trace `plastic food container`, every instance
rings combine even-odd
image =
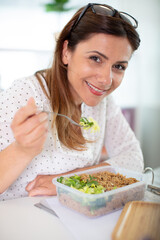
[[[65,185],[61,183],[57,182],[57,178],[53,178],[53,184],[55,184],[57,189],[57,195],[60,202],[64,205],[80,213],[92,218],[94,217],[101,216],[119,209],[123,207],[127,202],[132,201],[143,200],[144,196],[146,185],[143,179],[143,174],[138,172],[134,172],[126,169],[108,166],[104,166],[106,167],[101,167],[88,170],[65,175],[62,177],[69,177],[75,175],[80,175],[83,173],[92,174],[98,172],[108,171],[116,174],[119,173],[127,177],[132,177],[140,181],[129,185],[99,194],[88,194],[84,193]]]

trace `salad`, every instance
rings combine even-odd
[[[85,117],[81,117],[80,119],[80,123],[79,124],[84,127],[83,128],[84,130],[88,130],[91,129],[91,132],[95,132],[100,131],[100,128],[97,122],[91,117],[88,118],[88,119]]]
[[[105,188],[96,181],[95,182],[95,177],[89,175],[89,179],[85,180],[82,180],[80,176],[76,175],[69,177],[65,177],[61,176],[60,178],[57,178],[57,182],[61,183],[70,187],[78,190],[84,193],[93,194],[99,194],[104,192],[105,190]]]

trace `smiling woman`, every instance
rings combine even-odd
[[[134,18],[126,13],[119,12],[108,5],[94,4],[90,4],[78,10],[64,28],[59,36],[54,54],[54,59],[51,68],[36,72],[35,75],[14,82],[10,88],[0,94],[0,134],[1,138],[0,151],[0,193],[4,193],[0,196],[0,199],[5,199],[25,196],[46,195],[56,195],[55,187],[52,183],[52,179],[69,171],[74,172],[103,165],[109,164],[139,171],[143,171],[143,158],[139,143],[122,114],[120,108],[115,104],[111,94],[121,83],[126,69],[133,52],[138,48],[140,41],[139,36],[135,29],[138,23]],[[99,131],[86,131],[79,127],[72,124],[65,118],[61,117],[56,113],[65,115],[71,118],[79,124],[81,117],[93,118],[99,127]],[[101,152],[104,145],[106,147],[109,159],[103,163],[100,162]],[[55,112],[54,117],[48,115],[40,110]],[[45,101],[45,110],[43,107]]]
[[[133,51],[128,39],[107,34],[99,33],[92,36],[85,40],[77,46],[73,53],[68,47],[68,41],[64,42],[63,55],[63,63],[68,65],[68,70],[69,82],[74,92],[74,100],[78,106],[83,102],[90,106],[96,106],[103,98],[107,96],[117,88],[120,84],[122,80],[130,58]],[[97,49],[96,51],[93,49]]]

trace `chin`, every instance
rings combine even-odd
[[[102,99],[99,101],[84,101],[84,103],[88,106],[93,107],[99,104],[102,100]]]

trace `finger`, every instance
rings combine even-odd
[[[48,114],[43,112],[42,112],[38,114],[36,114],[26,120],[24,127],[27,127],[25,128],[30,129],[30,131],[35,128],[42,123],[47,122],[48,118]]]
[[[46,132],[41,138],[34,142],[30,143],[25,143],[17,142],[17,143],[22,150],[23,151],[27,153],[27,154],[29,153],[32,157],[33,158],[37,155],[41,153],[43,150],[44,145],[46,140],[47,134]]]
[[[36,128],[29,133],[28,134],[24,134],[18,135],[17,131],[15,134],[15,137],[16,141],[22,145],[27,147],[28,146],[32,146],[37,145],[36,143],[45,141],[46,137],[47,137],[48,129],[48,121],[45,121],[45,122],[41,124]]]
[[[21,135],[26,135],[33,131],[34,130],[39,127],[39,128],[43,128],[43,123],[45,127],[45,124],[47,128],[47,124],[48,116],[46,113],[39,113],[41,114],[36,114],[33,116],[27,119],[26,120],[24,123],[15,127],[12,127],[12,128],[15,133],[15,137]]]
[[[28,183],[25,189],[28,193],[30,191],[34,188],[36,181],[36,180],[34,178],[34,180]]]
[[[36,114],[37,110],[37,107],[33,98],[30,98],[27,103],[27,105],[19,109],[16,113],[13,120],[12,124],[16,123],[17,125],[25,121],[26,119],[34,114]]]
[[[28,194],[30,197],[37,196],[52,196],[57,195],[56,190],[56,188],[53,184],[53,188],[49,188],[42,186],[41,188],[40,186],[32,189],[33,190],[30,190]]]
[[[36,186],[37,182],[39,182],[39,179],[41,179],[41,175],[37,175],[32,181],[28,183],[25,189],[28,191],[29,191]]]

